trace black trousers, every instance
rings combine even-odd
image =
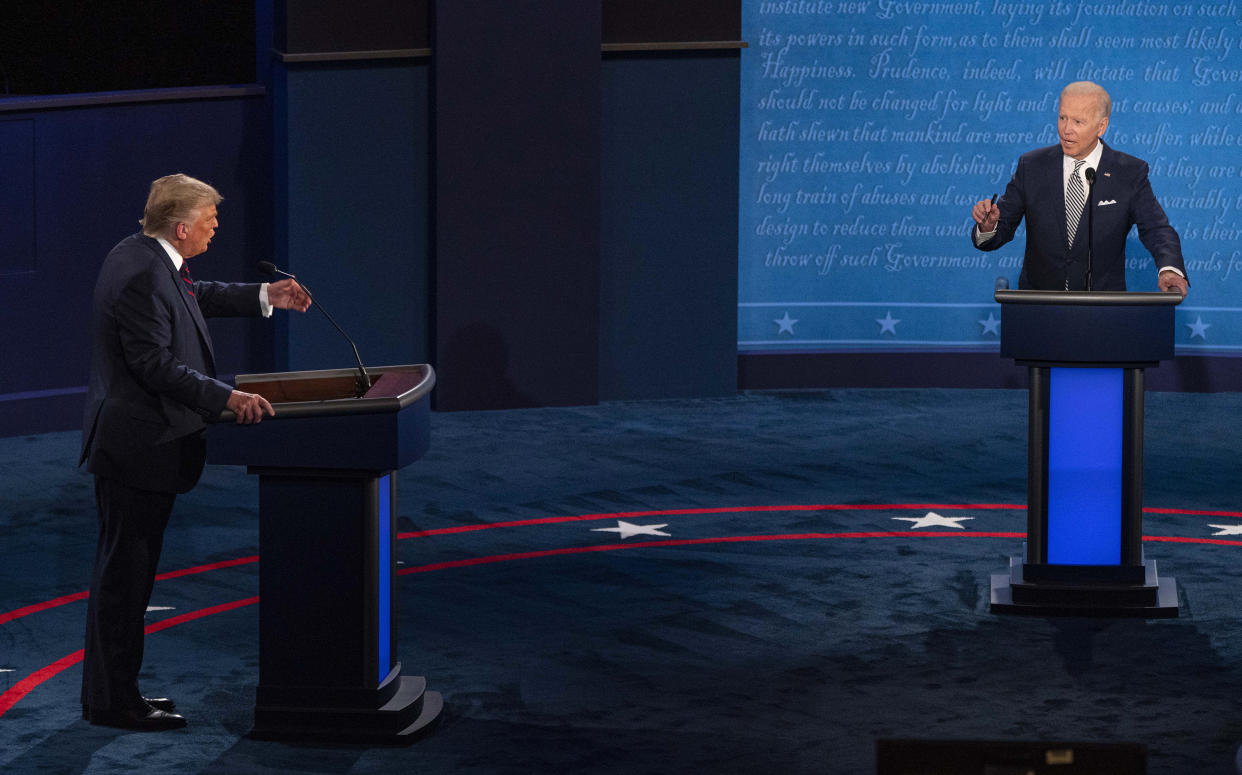
[[[95,490],[99,524],[99,535],[87,609],[81,702],[94,710],[121,712],[136,711],[145,712],[137,681],[143,658],[145,615],[153,586],[165,530],[177,495],[133,488],[112,479],[96,476]]]

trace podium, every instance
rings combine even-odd
[[[227,411],[207,429],[209,463],[247,466],[259,479],[260,606],[259,675],[252,738],[409,744],[430,728],[444,707],[440,693],[427,691],[425,678],[404,675],[397,655],[397,590],[395,570],[396,471],[421,457],[429,446],[430,394],[436,376],[429,364],[372,368],[374,384],[363,397],[356,397],[356,369],[238,375],[237,388],[265,396],[277,413],[254,425],[238,425]]]
[[[1000,290],[994,296],[1002,306],[1001,355],[1029,368],[1027,535],[1024,556],[1011,558],[1008,572],[992,575],[990,610],[995,613],[1171,618],[1179,615],[1175,579],[1158,575],[1155,561],[1144,559],[1142,540],[1144,369],[1174,357],[1174,307],[1183,299],[1179,293],[1150,293]]]

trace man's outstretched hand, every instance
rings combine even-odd
[[[280,281],[268,283],[268,301],[274,308],[291,309],[304,312],[311,306],[311,296],[293,279],[285,279]]]

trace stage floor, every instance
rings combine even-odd
[[[594,407],[435,414],[428,457],[399,473],[400,661],[445,698],[437,733],[407,748],[299,745],[249,740],[257,675],[257,483],[240,468],[212,467],[174,510],[150,612],[143,689],[174,698],[190,722],[187,730],[145,735],[88,726],[77,706],[85,599],[95,539],[92,480],[75,467],[79,438],[72,432],[0,440],[0,772],[362,773],[707,772],[870,773],[877,738],[1074,740],[1146,743],[1153,773],[1230,773],[1242,732],[1242,472],[1236,462],[1242,394],[1148,394],[1144,550],[1178,584],[1179,618],[1156,621],[993,616],[988,611],[989,582],[1021,548],[1025,526],[1026,393],[1001,390],[762,391],[723,399],[615,403]]]

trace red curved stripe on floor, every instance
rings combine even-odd
[[[402,539],[473,532],[492,529],[597,520],[690,515],[792,511],[857,511],[926,509],[931,510],[1026,510],[1026,504],[981,504],[834,504],[722,507],[602,513],[538,518],[500,522],[484,523],[401,533],[397,537]],[[1206,510],[1191,510],[1167,508],[1143,508],[1144,513],[1182,515],[1233,517],[1242,518],[1242,512]]]
[[[0,614],[0,624],[55,607],[87,598],[90,594],[84,591],[52,599],[20,608]]]
[[[497,555],[442,562],[398,570],[398,575],[403,575],[517,560],[582,553],[600,552],[642,547],[663,547],[720,543],[841,538],[947,537],[1004,538],[1026,538],[1026,533],[1008,532],[889,531],[871,531],[873,532],[795,534],[762,536],[732,536],[692,539],[678,539],[663,541],[647,541],[630,544],[613,544],[563,548]],[[1237,546],[1242,546],[1242,541],[1206,538],[1159,536],[1144,536],[1142,541]]]
[[[855,511],[931,509],[945,510],[988,509],[1025,510],[1025,504],[816,504],[812,505],[797,505],[722,507],[601,513],[488,523],[399,533],[397,539],[403,539],[472,532],[491,529],[584,521],[664,516],[791,511]],[[0,614],[0,624],[73,602],[86,599],[88,592],[78,592],[27,606]],[[191,567],[158,575],[155,580],[164,580],[257,562],[257,555]],[[1144,513],[1231,517],[1242,518],[1242,512],[1207,510],[1190,510],[1166,508],[1143,508]]]
[[[89,591],[82,591],[40,602],[0,614],[0,625],[12,620],[70,603],[89,598]],[[155,576],[156,581],[166,580],[236,566],[257,562],[259,558],[255,555],[229,560],[216,562],[168,572]]]
[[[1236,540],[1209,538],[1179,537],[1181,536],[1144,536],[1143,540],[1154,542],[1187,543],[1192,543],[1213,545],[1242,546],[1242,541]]]
[[[911,538],[928,537],[1025,538],[1027,534],[1014,532],[873,531],[846,533],[817,533],[719,537],[573,547],[466,559],[419,566],[398,571],[402,575],[524,559],[640,548],[783,540],[805,540],[839,538]],[[0,695],[0,719],[20,700],[41,684],[82,660],[84,651],[79,650],[31,674]],[[258,603],[260,598],[255,596],[174,616],[146,626],[143,631],[149,634],[204,617],[237,609]],[[1221,539],[1162,536],[1144,536],[1143,541],[1217,545],[1242,546],[1242,541]]]
[[[1145,507],[1142,512],[1146,513],[1167,514],[1229,517],[1242,518],[1242,512],[1217,510],[1194,510],[1163,508],[1149,508]]]
[[[217,614],[256,604],[260,601],[258,595],[247,598],[225,603],[170,617],[148,625],[144,628],[144,632],[149,634],[211,615]]]
[[[160,574],[154,578],[158,581],[171,579],[231,567],[258,562],[260,556],[254,555],[206,564]]]
[[[711,514],[792,511],[846,511],[934,509],[945,510],[978,509],[1025,509],[1026,505],[1002,504],[819,504],[815,505],[794,505],[719,507],[621,512],[538,518],[504,522],[484,523],[402,533],[398,534],[399,539],[471,532],[499,528],[598,520]]]
[[[41,684],[72,666],[82,662],[84,650],[78,650],[31,674],[0,695],[0,719],[20,700]],[[145,626],[143,631],[148,634],[156,632],[194,620],[258,603],[260,599],[257,596],[205,608],[171,617]]]
[[[963,509],[1024,509],[1026,505],[996,504],[825,504],[821,505],[796,505],[696,508],[588,514],[480,524],[397,534],[400,539],[479,531],[487,529],[609,519],[746,512],[841,510],[936,509],[946,510]],[[0,625],[12,620],[87,598],[89,593],[84,591],[55,598],[0,614]],[[157,575],[156,581],[165,580],[257,562],[260,558],[256,555],[196,566]]]
[[[614,551],[623,549],[769,541],[830,539],[835,538],[893,538],[946,537],[1025,538],[1026,533],[995,532],[890,531],[870,531],[866,532],[786,534],[747,536],[731,536],[653,541],[625,544],[612,544],[561,548],[464,559],[407,568],[398,571],[398,575],[402,575],[516,560],[583,553]]]
[[[68,668],[82,661],[84,650],[78,650],[31,674],[0,695],[0,718],[20,700],[36,687]]]

